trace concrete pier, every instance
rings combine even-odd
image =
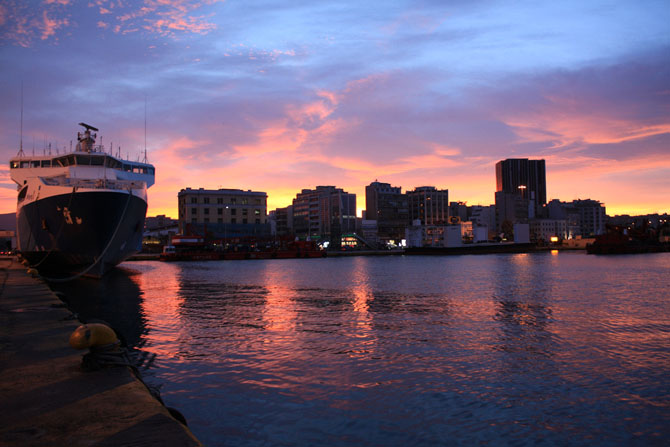
[[[0,444],[4,447],[47,446],[201,446],[199,442],[186,427],[174,419],[163,405],[151,395],[143,383],[135,377],[128,367],[114,367],[88,373],[81,368],[82,351],[76,351],[68,345],[69,336],[80,324],[44,282],[27,275],[25,267],[12,258],[0,258],[0,416]]]

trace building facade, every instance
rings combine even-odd
[[[332,246],[339,246],[342,234],[356,232],[356,195],[348,193],[334,186],[317,186],[315,190],[303,189],[293,200],[293,230],[296,236],[325,240],[330,240]]]
[[[449,211],[448,190],[439,190],[432,186],[417,187],[413,190],[406,193],[408,199],[409,211],[409,219],[411,223],[419,219],[422,225],[445,225],[448,223]]]
[[[202,188],[196,189],[187,188],[181,190],[178,195],[179,230],[181,234],[195,234],[217,238],[248,237],[269,237],[270,230],[267,214],[267,193],[248,190],[230,189],[207,190]]]
[[[288,236],[293,235],[293,205],[288,206],[283,208],[278,208],[274,211],[275,231],[276,236]]]
[[[532,206],[528,199],[523,198],[519,193],[507,193],[503,191],[499,191],[495,193],[495,214],[496,228],[498,232],[502,232],[511,225],[518,223],[527,223],[529,218],[529,208]]]
[[[529,208],[529,218],[533,218],[540,215],[542,206],[546,204],[546,183],[545,160],[513,159],[506,159],[496,163],[496,192],[503,192],[509,194],[518,194],[524,199],[528,200],[531,205]]]
[[[606,210],[605,205],[596,200],[586,199],[573,200],[572,202],[564,202],[554,199],[547,204],[547,213],[550,219],[563,219],[567,220],[567,231],[569,239],[577,236],[588,237],[604,234],[606,221]]]
[[[405,229],[409,223],[409,212],[408,199],[407,195],[403,194],[400,187],[394,187],[387,183],[383,183],[375,181],[366,187],[366,220],[376,221],[377,234],[376,235],[376,242],[381,245],[385,245],[392,242],[396,244],[405,237]]]
[[[538,241],[551,242],[552,237],[556,237],[560,240],[568,239],[567,220],[563,219],[532,219],[529,223],[531,241]]]

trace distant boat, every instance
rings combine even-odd
[[[97,128],[81,122],[85,130],[78,133],[78,144],[72,153],[57,155],[26,156],[21,149],[18,155],[10,160],[10,176],[18,184],[17,221],[17,246],[20,256],[44,275],[55,275],[59,278],[82,276],[100,276],[141,249],[142,236],[147,207],[147,188],[154,184],[155,169],[152,164],[126,161],[104,152],[102,146],[95,144]]]
[[[225,260],[272,259],[309,258],[326,257],[326,251],[319,248],[314,241],[294,241],[278,246],[271,245],[261,248],[241,245],[230,249],[224,249],[222,244],[211,244],[206,242],[204,237],[188,235],[174,235],[169,244],[164,247],[159,259],[163,261],[190,261]]]
[[[608,225],[606,233],[596,237],[593,243],[586,246],[587,253],[592,254],[628,254],[651,253],[663,252],[668,251],[668,245],[660,242],[658,235],[655,231],[645,227],[641,230],[627,229],[620,226]]]

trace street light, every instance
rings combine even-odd
[[[527,187],[524,185],[519,185],[518,188],[521,192],[522,199],[523,198],[525,198],[525,191]]]

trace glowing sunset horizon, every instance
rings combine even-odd
[[[82,120],[99,128],[98,143],[135,161],[145,150],[145,106],[147,160],[156,166],[156,183],[149,191],[149,215],[177,216],[177,194],[182,188],[238,189],[268,192],[268,211],[289,205],[299,191],[329,184],[357,195],[358,215],[365,207],[365,186],[376,180],[409,190],[428,185],[449,190],[449,200],[484,205],[494,204],[495,162],[509,158],[546,159],[547,200],[595,199],[605,204],[608,215],[666,213],[670,207],[670,11],[662,2],[645,1],[634,4],[556,2],[426,2],[301,4],[175,0],[126,5],[115,1],[94,0],[83,6],[69,0],[52,1],[6,2],[0,7],[0,54],[3,77],[0,145],[5,162],[0,170],[0,214],[16,211],[16,186],[9,177],[8,160],[17,154],[21,140],[26,154],[68,150]]]

